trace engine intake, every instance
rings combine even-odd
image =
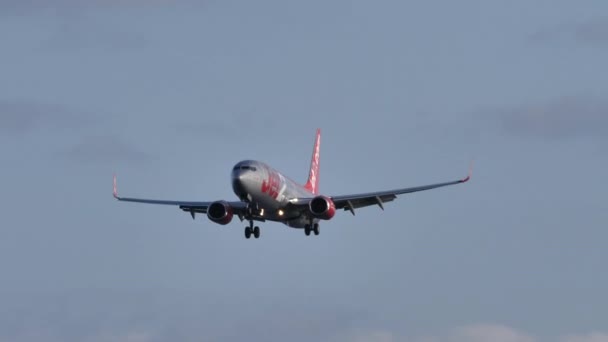
[[[310,201],[309,205],[309,209],[312,215],[317,218],[325,220],[329,220],[335,215],[336,211],[335,205],[333,201],[329,198],[324,196],[317,196]]]
[[[223,201],[217,201],[210,204],[207,210],[207,215],[210,220],[216,223],[223,225],[230,223],[233,217],[233,209],[227,202]]]

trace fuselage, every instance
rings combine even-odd
[[[266,220],[281,222],[291,227],[297,228],[301,228],[310,223],[310,219],[302,215],[298,212],[289,210],[289,203],[296,203],[301,198],[311,198],[317,196],[301,185],[290,179],[268,165],[262,162],[253,160],[244,160],[236,164],[232,169],[231,178],[233,191],[240,200],[250,203],[259,209],[261,215]]]

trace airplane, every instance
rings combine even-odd
[[[262,222],[273,221],[282,223],[289,227],[303,229],[306,236],[319,235],[319,222],[332,219],[340,208],[355,215],[355,209],[375,205],[384,210],[384,204],[393,200],[399,195],[433,189],[467,182],[471,178],[472,164],[466,177],[458,180],[414,187],[347,195],[329,196],[319,193],[319,175],[321,131],[317,129],[307,182],[303,185],[297,183],[263,162],[252,160],[242,160],[233,167],[231,174],[232,189],[240,201],[219,200],[203,202],[162,200],[138,198],[120,197],[117,191],[116,174],[113,179],[113,196],[119,201],[176,206],[189,213],[194,220],[196,214],[205,214],[212,222],[222,225],[228,225],[235,215],[242,221],[246,220],[249,224],[243,231],[247,240],[252,236],[256,239],[260,237],[260,228],[254,225],[254,221]]]

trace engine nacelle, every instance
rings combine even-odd
[[[317,196],[310,201],[309,206],[310,213],[315,217],[320,219],[327,220],[331,219],[335,215],[336,211],[335,205],[333,201],[329,198],[324,196]]]
[[[210,220],[216,223],[223,225],[230,223],[233,217],[233,209],[227,202],[223,201],[218,201],[211,203],[207,209],[207,215]]]

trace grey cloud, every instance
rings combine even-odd
[[[363,317],[350,307],[324,307],[322,311],[317,306],[304,303],[298,306],[281,304],[271,299],[255,305],[243,305],[249,301],[242,298],[228,300],[205,293],[162,291],[90,290],[75,290],[67,294],[29,294],[18,301],[4,298],[3,306],[0,310],[0,341],[87,341],[94,342],[221,341],[261,340],[266,341],[324,341],[339,332],[360,324]]]
[[[608,18],[602,18],[582,23],[567,25],[566,24],[540,30],[531,35],[531,41],[535,43],[548,44],[556,44],[570,42],[594,46],[608,46]]]
[[[35,47],[45,50],[50,49],[87,49],[94,48],[103,49],[106,53],[108,49],[113,50],[138,49],[149,45],[150,38],[144,33],[138,31],[138,26],[133,24],[132,20],[118,24],[121,20],[114,20],[119,13],[118,18],[122,18],[121,12],[125,10],[143,11],[147,9],[161,8],[166,7],[172,9],[179,8],[189,10],[199,9],[203,3],[207,5],[207,1],[185,0],[93,0],[89,1],[69,0],[46,1],[42,0],[0,0],[0,17],[5,16],[18,15],[20,23],[29,28],[34,27],[42,22],[51,23],[51,27],[43,26],[43,43]]]
[[[578,97],[564,97],[550,102],[524,105],[516,107],[495,110],[491,110],[496,116],[502,129],[513,135],[519,136],[549,139],[590,138],[608,138],[608,101],[590,97]]]
[[[496,342],[545,342],[550,340],[545,340],[526,332],[515,329],[506,325],[494,324],[477,324],[466,326],[458,327],[447,333],[424,336],[411,336],[407,337],[394,332],[385,330],[369,331],[359,331],[347,334],[338,339],[330,340],[333,342],[345,342],[349,341],[362,342],[485,342],[489,341]],[[559,336],[551,341],[567,342],[608,342],[608,334],[600,332],[593,332],[595,333],[572,335]]]
[[[72,17],[67,19],[58,21],[58,26],[55,32],[46,43],[46,47],[52,49],[83,49],[96,48],[116,50],[138,49],[148,45],[148,40],[145,35],[130,31],[121,31],[103,24],[97,23],[84,17]]]
[[[0,132],[7,134],[24,134],[38,128],[60,127],[66,124],[70,124],[71,126],[84,124],[85,120],[73,110],[60,105],[30,101],[0,101]]]
[[[264,114],[254,110],[237,113],[212,115],[208,117],[203,121],[174,124],[175,133],[184,134],[191,137],[212,136],[227,141],[243,140],[249,141],[259,136],[260,132],[267,132],[275,130],[277,126],[276,121]],[[235,131],[234,127],[245,127],[248,129]]]
[[[593,333],[585,334],[571,335],[567,336],[562,339],[561,338],[561,342],[608,342],[608,333],[594,332]]]
[[[585,23],[576,27],[574,30],[574,34],[577,40],[585,42],[592,44],[599,44],[604,45],[608,44],[608,17],[607,19],[599,20]]]
[[[79,111],[60,105],[30,101],[0,101],[0,133],[6,137],[20,137],[35,133],[39,130],[43,130],[48,134],[58,137],[54,142],[67,138],[74,140],[75,133],[89,132],[94,124],[101,125],[100,119],[86,112]],[[94,162],[98,161],[105,162],[111,161],[115,162],[126,161],[139,163],[149,161],[152,157],[117,137],[105,136],[87,136],[75,144],[63,151],[59,152],[60,156],[79,162]]]
[[[31,20],[34,24],[40,21],[40,17],[44,17],[51,25],[43,29],[48,33],[37,48],[44,50],[88,49],[93,48],[103,49],[107,54],[107,50],[115,50],[136,49],[148,46],[149,40],[144,33],[137,31],[136,27],[127,22],[120,26],[114,22],[109,23],[106,16],[100,15],[97,9],[102,7],[95,7],[94,2],[87,5],[67,6],[45,10],[45,7],[25,7],[19,9],[27,13],[39,11],[45,14],[38,16],[34,15],[24,20]]]
[[[482,324],[478,325],[475,325],[459,328],[452,334],[451,339],[455,342],[484,342],[488,341],[499,342],[534,342],[538,340],[530,335],[506,326],[493,324]]]
[[[153,334],[149,332],[137,331],[121,333],[103,332],[93,336],[84,339],[85,342],[149,342],[158,341],[158,337]]]
[[[152,156],[140,150],[132,144],[128,143],[117,137],[105,136],[94,136],[85,138],[77,144],[71,147],[62,154],[72,160],[83,163],[100,162],[106,163],[115,162],[144,163],[151,160]]]
[[[237,295],[229,302],[224,297],[192,292],[169,291],[85,290],[75,290],[68,293],[29,294],[20,300],[4,298],[3,306],[0,310],[0,341],[57,341],[124,342],[197,341],[234,341],[253,340],[276,341],[365,342],[551,342],[608,342],[608,334],[600,331],[588,333],[566,334],[547,340],[506,325],[484,323],[457,327],[446,332],[430,332],[424,336],[408,336],[387,327],[381,328],[366,327],[371,315],[349,307],[319,307],[318,302],[294,304],[282,304],[269,298],[254,305],[245,305],[247,301]]]
[[[48,9],[52,10],[73,9],[82,8],[135,7],[164,5],[187,4],[195,4],[200,3],[203,1],[189,0],[91,0],[87,1],[77,0],[58,0],[54,1],[42,0],[0,0],[0,8],[7,10],[13,10],[17,11],[28,10],[44,10]]]

